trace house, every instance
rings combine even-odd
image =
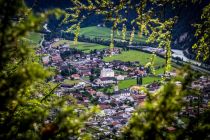
[[[135,74],[138,75],[146,76],[146,71],[142,70],[137,70],[136,69]]]
[[[125,108],[125,112],[133,112],[134,110],[134,108],[132,107],[128,107],[130,108]]]
[[[79,80],[80,79],[80,75],[78,74],[72,74],[71,77],[72,78],[75,80]]]
[[[54,79],[55,79],[56,82],[60,82],[64,80],[63,76],[59,75],[56,75]]]
[[[97,85],[103,85],[108,84],[112,84],[116,83],[116,79],[113,77],[105,77],[103,78],[99,78],[94,81]]]
[[[103,110],[106,115],[112,115],[116,113],[116,110],[112,109],[105,109]]]
[[[77,69],[78,70],[80,75],[83,76],[90,76],[91,74],[91,70],[86,66],[78,66]]]
[[[49,56],[44,56],[43,58],[42,56],[42,61],[44,65],[45,65],[49,64],[50,58]]]
[[[111,107],[110,105],[102,104],[99,105],[101,110],[108,109],[112,108]]]
[[[59,63],[63,61],[60,55],[61,54],[55,54],[51,55],[52,62],[55,63]]]
[[[114,71],[112,69],[108,68],[103,68],[101,71],[100,76],[101,78],[108,77],[114,77]]]
[[[129,90],[123,90],[121,91],[120,91],[114,94],[112,97],[117,99],[125,97],[129,97],[131,94]]]
[[[59,38],[55,38],[54,41],[54,42],[58,42],[60,39]]]
[[[118,81],[123,80],[128,76],[122,75],[118,75],[114,77],[118,80]]]

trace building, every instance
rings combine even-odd
[[[59,63],[63,61],[60,55],[61,54],[55,54],[51,55],[52,62],[57,63]]]
[[[98,85],[113,84],[115,84],[117,82],[115,78],[111,77],[102,77],[104,78],[99,78],[95,80],[95,83]]]
[[[118,84],[115,84],[114,89],[115,92],[118,92],[119,90]]]
[[[114,77],[118,80],[118,81],[123,80],[128,76],[125,75],[118,75]]]
[[[108,68],[103,68],[101,71],[100,76],[101,78],[108,77],[114,77],[114,71],[112,69]]]
[[[80,79],[80,75],[78,74],[72,74],[71,77],[72,78],[76,80],[79,80]]]
[[[48,56],[46,56],[42,57],[43,64],[45,65],[49,64],[50,60],[49,54]]]

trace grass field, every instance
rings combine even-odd
[[[103,49],[108,47],[106,46],[93,43],[82,42],[78,42],[77,46],[76,44],[75,46],[73,41],[65,40],[61,40],[59,41],[52,44],[52,47],[56,47],[60,45],[67,44],[71,45],[70,46],[70,47],[79,49],[80,50],[88,53],[89,52],[92,50],[96,49],[97,50]]]
[[[119,89],[123,89],[128,88],[132,86],[136,85],[136,79],[129,79],[127,80],[119,81],[118,85],[119,87]]]
[[[164,68],[159,68],[161,69],[156,69],[155,72],[156,75],[161,74],[165,73],[164,72]]]
[[[152,83],[156,81],[156,82],[162,79],[159,77],[144,77],[143,80],[143,85]]]
[[[66,44],[70,44],[70,41],[68,40],[59,40],[59,41],[52,43],[51,45],[54,49],[54,47],[58,47],[58,46]]]
[[[106,87],[98,89],[98,91],[106,93],[113,93],[114,91],[114,86],[113,85],[110,87]]]
[[[136,79],[127,79],[129,80],[124,80],[119,82],[118,87],[119,85],[119,89],[123,89],[128,88],[132,86],[135,86],[137,83]],[[143,80],[143,85],[150,84],[154,82],[154,81],[158,81],[162,79],[159,77],[144,77]]]
[[[114,55],[110,57],[109,56],[104,58],[103,60],[107,62],[110,62],[114,60],[119,60],[127,62],[125,61],[131,61],[131,62],[135,61],[139,61],[140,63],[140,64],[144,65],[150,61],[151,55],[152,54],[142,52],[140,51],[131,50],[129,51],[125,51],[118,55]],[[160,66],[164,64],[165,60],[163,58],[157,57],[155,58],[155,62],[154,66]]]
[[[62,82],[65,84],[74,85],[75,84],[77,84],[82,81],[80,80],[72,80],[66,79]]]
[[[110,37],[111,29],[106,27],[90,26],[91,27],[87,27],[81,28],[80,33],[80,35],[84,35],[85,37],[94,38],[101,38],[105,40],[110,40]],[[146,42],[146,38],[144,37],[140,38],[137,34],[137,32],[134,37],[134,41],[137,42]],[[119,34],[116,33],[118,32],[115,32],[115,39],[121,40],[122,38],[121,31],[118,31]],[[126,40],[128,40],[129,42],[130,36],[130,32],[132,31],[127,31],[126,36]]]
[[[25,39],[29,41],[30,43],[35,44],[39,44],[42,39],[42,36],[44,36],[40,33],[30,32],[32,33],[29,33],[28,37],[27,35]]]

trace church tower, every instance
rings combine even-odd
[[[119,91],[118,82],[116,82],[116,84],[114,86],[114,92],[118,92]]]

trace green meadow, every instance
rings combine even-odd
[[[140,63],[140,64],[144,65],[149,62],[150,62],[151,54],[139,51],[134,50],[130,50],[128,51],[124,51],[120,54],[106,57],[105,56],[104,61],[109,62],[114,61],[112,60],[117,60],[126,61],[124,62],[129,61],[133,62],[135,61],[139,61]],[[164,59],[157,56],[155,58],[155,62],[154,66],[159,66],[163,65],[165,61]]]
[[[94,49],[98,50],[103,49],[108,47],[106,46],[93,43],[81,42],[79,42],[75,45],[73,41],[65,40],[61,40],[52,44],[52,47],[57,47],[64,44],[68,44],[71,48],[75,48],[87,53],[91,51],[92,50],[96,50]]]
[[[84,35],[85,37],[94,38],[100,38],[106,40],[110,40],[111,29],[106,27],[90,26],[91,27],[87,27],[81,28],[80,33],[80,35]],[[143,37],[139,37],[137,32],[136,32],[134,37],[134,41],[137,42],[146,42],[146,37],[142,36]],[[118,31],[115,31],[114,36],[115,39],[120,40],[122,39],[122,33],[119,29]],[[129,41],[130,37],[130,35],[131,31],[127,31],[126,34],[126,40]]]

